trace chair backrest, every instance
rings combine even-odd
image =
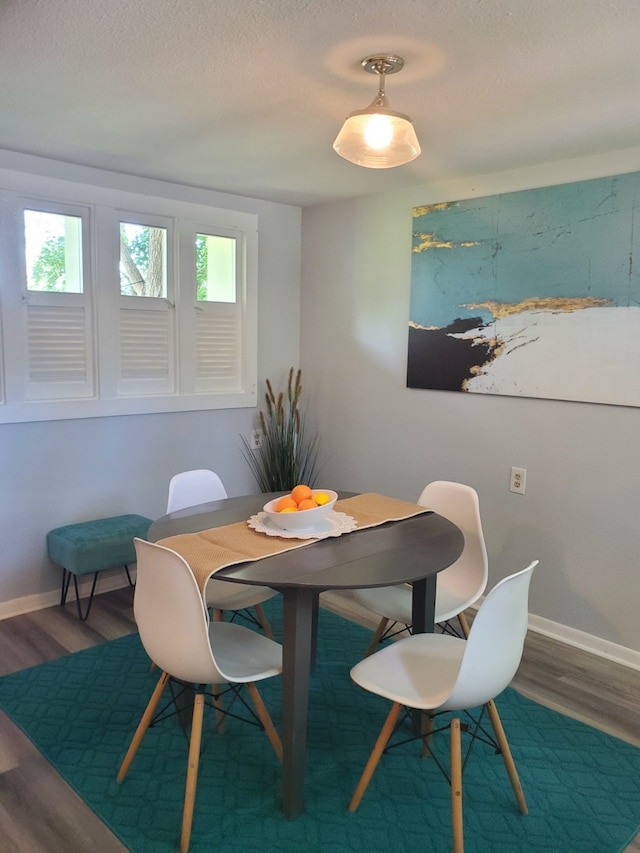
[[[449,697],[442,707],[455,710],[476,707],[494,698],[508,686],[520,665],[528,622],[528,597],[531,578],[534,568],[539,564],[536,559],[528,567],[501,580],[488,594],[478,611],[471,628],[455,684]]]
[[[209,618],[202,596],[190,567],[179,554],[163,546],[136,538],[137,573],[134,597],[134,614],[143,646],[151,659],[159,668],[184,681],[195,683],[219,683],[226,680],[216,665],[209,638]]]
[[[216,500],[227,498],[227,492],[219,476],[213,471],[206,469],[197,469],[178,473],[172,477],[169,486],[167,513],[175,512],[181,509]]]
[[[418,500],[419,505],[428,507],[454,523],[464,533],[464,549],[458,560],[446,569],[438,574],[438,587],[451,587],[455,589],[455,599],[458,603],[456,612],[449,614],[441,614],[446,618],[456,615],[460,608],[459,602],[464,602],[464,609],[473,603],[484,593],[488,578],[488,559],[481,521],[478,494],[472,487],[461,483],[445,481],[434,481],[426,486]]]

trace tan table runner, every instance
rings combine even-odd
[[[246,520],[233,524],[205,530],[197,533],[181,534],[161,539],[158,543],[179,553],[189,564],[202,591],[210,577],[220,569],[244,562],[256,560],[313,544],[319,540],[315,539],[301,540],[272,537],[249,528]],[[429,511],[420,505],[373,493],[366,493],[335,502],[334,510],[345,513],[355,519],[358,530],[411,517]]]

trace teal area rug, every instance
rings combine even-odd
[[[349,668],[365,650],[369,632],[323,609],[320,615],[318,663],[312,681],[305,797],[306,813],[295,821],[285,819],[279,809],[280,769],[264,732],[230,719],[223,734],[204,739],[191,846],[192,853],[252,853],[256,850],[303,853],[399,853],[406,850],[440,853],[451,849],[449,787],[432,760],[421,760],[416,742],[385,754],[356,814],[349,814],[346,808],[389,705],[350,683]],[[69,783],[133,853],[176,853],[179,838],[186,766],[186,741],[175,718],[149,730],[122,786],[115,783],[116,772],[159,673],[153,673],[136,634],[1,678],[0,704]],[[640,828],[640,750],[525,699],[513,690],[506,690],[497,702],[530,808],[527,817],[519,814],[500,755],[477,743],[464,774],[465,851],[473,853],[619,853]],[[280,679],[265,682],[262,692],[277,726],[280,722]],[[277,636],[280,632],[278,605],[268,611]],[[448,735],[442,734],[440,748],[445,761],[448,753]]]

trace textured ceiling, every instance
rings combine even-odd
[[[302,206],[455,177],[480,174],[635,147],[640,144],[640,0],[294,0],[0,0],[0,147],[70,162]],[[383,51],[403,55],[406,69],[386,81],[390,106],[412,116],[424,152],[414,163],[388,170],[367,170],[342,160],[330,148],[346,114],[369,105],[378,82],[359,68],[362,57]]]

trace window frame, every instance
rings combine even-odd
[[[237,357],[240,365],[244,356],[242,345],[248,316],[249,296],[247,286],[247,254],[246,235],[241,229],[228,227],[216,229],[219,236],[230,237],[235,240],[236,266],[236,285],[235,302],[198,301],[197,296],[197,283],[191,288],[190,272],[196,270],[196,236],[204,231],[213,232],[212,226],[199,221],[185,219],[180,222],[180,243],[183,248],[181,256],[182,262],[178,275],[181,285],[179,298],[181,307],[179,318],[182,339],[193,343],[194,347],[189,360],[183,360],[180,368],[182,387],[188,388],[194,393],[206,393],[212,384],[199,374],[197,356],[198,335],[197,330],[199,319],[210,318],[235,318],[239,324],[240,330],[239,350]],[[221,381],[225,390],[232,393],[236,392],[233,383]]]
[[[257,382],[258,215],[249,213],[50,178],[37,178],[0,169],[0,423],[248,407],[255,407]],[[63,399],[29,399],[26,390],[24,353],[25,341],[20,329],[25,312],[26,276],[24,241],[20,223],[23,208],[76,215],[79,208],[87,212],[87,228],[83,218],[83,294],[62,294],[42,291],[48,296],[84,296],[94,332],[89,346],[93,387],[91,396],[69,396]],[[196,300],[195,242],[190,252],[194,263],[188,270],[188,253],[184,235],[195,229],[236,238],[241,262],[236,265],[236,293],[240,338],[237,376],[234,382],[200,383],[190,381],[194,371],[194,354],[185,317],[203,303]],[[173,375],[171,387],[153,388],[151,383],[123,387],[119,379],[118,326],[121,311],[133,310],[140,301],[144,310],[165,311],[170,315],[173,337],[170,358]],[[120,220],[152,226],[171,224],[167,235],[167,297],[137,297],[120,295]],[[190,278],[193,283],[193,304],[189,307]]]
[[[176,307],[177,301],[178,277],[176,273],[177,239],[176,221],[174,217],[164,217],[126,210],[118,210],[116,220],[118,247],[118,278],[117,287],[112,295],[117,301],[118,320],[116,330],[118,343],[117,356],[117,392],[119,397],[127,397],[163,395],[173,395],[179,393],[176,374],[179,357],[178,351]],[[120,226],[122,222],[148,227],[163,228],[166,232],[165,261],[166,295],[156,297],[150,296],[122,295],[119,269],[120,249]],[[122,343],[124,322],[128,312],[135,313],[141,317],[154,317],[165,315],[166,321],[168,350],[166,376],[155,378],[129,378],[124,375],[123,366],[123,348]]]

